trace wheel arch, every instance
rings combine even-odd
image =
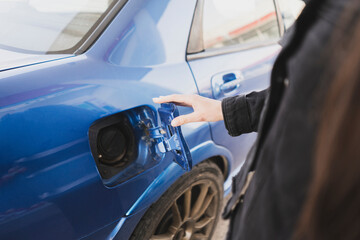
[[[216,156],[211,157],[208,159],[204,161],[208,161],[212,162],[218,166],[221,171],[223,175],[225,181],[228,178],[230,170],[229,167],[229,162],[227,158],[225,156],[221,155],[218,155]]]
[[[161,197],[168,188],[181,176],[186,172],[175,163],[171,163],[149,186],[128,211],[126,214],[126,217],[132,215],[144,209],[144,208],[148,208]],[[191,149],[191,153],[193,160],[193,164],[194,166],[204,161],[210,161],[214,163],[219,167],[222,172],[224,176],[224,182],[227,178],[231,170],[232,164],[232,155],[230,151],[224,147],[217,145],[212,141],[207,141]]]

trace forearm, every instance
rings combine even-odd
[[[244,133],[248,133],[252,132],[257,131],[259,123],[260,117],[264,104],[266,98],[268,94],[268,89],[258,92],[252,92],[246,95],[241,95],[227,98],[223,99],[222,104],[222,109],[225,125],[228,131],[231,136],[237,136]]]

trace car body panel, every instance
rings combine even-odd
[[[59,85],[58,81],[54,84],[49,86],[36,88],[30,92],[19,94],[30,98],[17,102],[12,101],[10,105],[3,106],[1,110],[0,130],[2,137],[1,148],[8,150],[1,153],[3,182],[2,189],[7,195],[3,199],[1,208],[7,212],[11,209],[16,212],[31,208],[40,202],[50,202],[59,208],[61,213],[65,215],[64,219],[71,221],[68,225],[78,231],[69,236],[77,238],[87,231],[81,228],[95,229],[100,227],[93,224],[105,222],[110,222],[123,215],[137,199],[150,183],[163,169],[155,169],[144,175],[139,176],[126,183],[113,189],[108,189],[103,185],[90,152],[87,136],[87,132],[91,124],[99,118],[124,110],[151,102],[152,95],[147,91],[153,84],[143,84],[142,82],[128,83],[125,89],[120,80],[102,80],[67,82]],[[204,124],[203,134],[197,135],[199,138],[189,135],[184,136],[190,138],[189,145],[196,145],[198,141],[203,141],[202,136],[209,138],[208,125]],[[25,85],[32,74],[26,74],[25,80],[7,78],[12,84]],[[186,64],[183,70],[179,70],[189,75],[178,75],[183,80],[193,81]],[[150,93],[156,95],[170,93],[170,90],[153,86],[156,90]],[[143,93],[141,97],[130,100],[127,96],[136,96],[139,92]],[[34,216],[29,224],[40,225]],[[99,212],[103,213],[108,220],[102,220]],[[12,219],[13,214],[7,213],[5,218]],[[17,186],[22,186],[23,190],[19,194]],[[129,191],[132,192],[124,198],[120,197]],[[63,229],[65,234],[73,229]],[[139,71],[131,71],[138,75]],[[24,200],[21,196],[26,196],[26,202]],[[90,199],[89,196],[99,196]],[[66,236],[58,235],[60,239]],[[64,68],[62,72],[69,72]],[[19,99],[15,97],[7,99]],[[56,73],[55,69],[51,72]],[[5,100],[1,103],[6,104]]]

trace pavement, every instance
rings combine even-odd
[[[229,220],[225,220],[221,218],[221,215],[220,218],[215,230],[214,234],[212,238],[212,240],[224,240],[226,239],[226,235],[228,230]],[[230,197],[230,193],[223,201],[223,207],[224,209],[225,205],[229,199]]]

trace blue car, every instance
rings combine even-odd
[[[209,123],[193,123],[175,128],[168,123],[178,114],[189,114],[192,109],[171,104],[157,105],[151,98],[176,93],[198,94],[217,99],[263,89],[268,86],[271,67],[280,48],[277,42],[284,32],[286,25],[296,17],[292,10],[280,12],[280,1],[266,0],[227,1],[221,0],[43,0],[0,0],[0,239],[210,239],[220,216],[223,196],[230,192],[232,176],[238,172],[256,135],[246,134],[235,138],[228,135],[223,122]]]

